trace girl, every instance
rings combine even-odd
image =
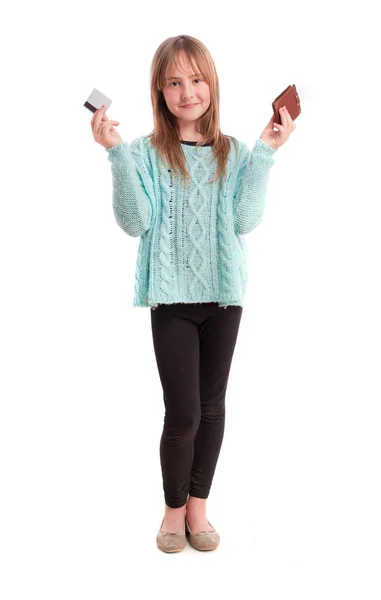
[[[247,249],[243,236],[253,230],[262,220],[269,170],[274,162],[273,155],[288,139],[295,126],[287,110],[281,111],[281,124],[275,123],[273,115],[251,152],[246,144],[221,132],[219,116],[219,82],[213,60],[205,45],[193,37],[182,35],[166,39],[156,50],[151,66],[151,96],[155,129],[147,136],[138,137],[129,144],[122,140],[115,128],[120,122],[108,119],[103,107],[97,110],[91,122],[94,139],[105,148],[112,166],[113,186],[113,208],[117,223],[129,235],[141,238],[137,257],[133,306],[150,307],[153,344],[163,392],[165,415],[160,445],[160,456],[165,504],[165,514],[156,539],[158,547],[165,552],[176,552],[184,549],[188,533],[190,543],[199,550],[213,550],[219,545],[220,536],[207,519],[206,506],[224,434],[226,389],[241,318],[247,281]]]

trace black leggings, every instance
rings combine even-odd
[[[160,443],[160,456],[165,502],[170,508],[180,508],[186,503],[188,495],[206,499],[209,494],[224,434],[225,416],[225,397],[230,369],[243,309],[239,306],[219,307],[218,302],[195,304],[161,304],[150,309],[154,349],[163,392],[165,408],[164,425]]]

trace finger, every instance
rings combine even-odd
[[[102,135],[105,130],[111,126],[109,125],[119,125],[120,123],[116,121],[112,120],[108,120],[106,121],[101,123],[98,131],[99,135]]]
[[[100,125],[104,112],[106,108],[103,104],[95,113],[94,116],[94,124],[93,129],[95,133],[99,133]]]
[[[281,112],[282,120],[283,118],[282,123],[286,124],[291,125],[291,117],[286,107],[284,107],[284,109],[279,112]]]
[[[94,113],[92,118],[91,121],[91,126],[93,134],[94,135],[98,132],[99,128],[99,109],[97,109]],[[98,117],[98,121],[97,119]]]
[[[113,120],[107,120],[101,123],[101,127],[103,127],[104,125],[108,125],[112,124],[117,125],[121,124],[117,121]]]
[[[95,111],[91,120],[91,123],[94,123],[96,119],[99,115],[102,107],[101,107]]]
[[[112,121],[108,120],[107,116],[105,113],[104,116],[102,118],[102,122],[104,122],[108,121],[113,123],[117,125],[121,124],[120,123],[119,121]],[[111,128],[111,131],[115,131],[115,129],[113,128]]]
[[[96,115],[96,111],[95,111],[92,118],[91,117],[91,121],[90,124],[92,129],[94,128],[94,124]]]
[[[289,128],[290,132],[294,130],[296,126],[289,112],[286,107],[285,112],[285,116],[286,126]]]

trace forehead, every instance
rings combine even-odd
[[[201,75],[200,70],[197,65],[193,63],[192,59],[187,59],[183,57],[178,57],[170,66],[167,71],[167,79],[176,79],[190,77],[199,76]]]

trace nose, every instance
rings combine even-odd
[[[193,98],[193,88],[192,84],[187,82],[184,86],[182,92],[182,96],[184,100]]]

